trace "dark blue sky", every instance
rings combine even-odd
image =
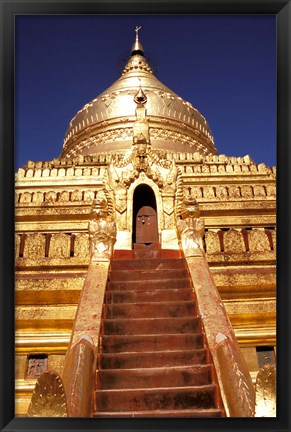
[[[16,108],[15,113],[16,129],[15,167],[23,166],[27,160],[51,160],[61,153],[64,135],[71,119],[85,104],[100,94],[118,78],[129,55],[135,36],[134,27],[141,24],[140,37],[146,56],[151,63],[158,78],[180,96],[193,104],[206,118],[213,134],[218,152],[230,156],[242,156],[249,154],[257,163],[264,162],[270,166],[276,163],[276,16],[261,15],[257,16],[163,15],[130,16],[126,15],[40,16],[21,16],[16,16]]]

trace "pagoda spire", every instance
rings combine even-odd
[[[142,26],[136,26],[135,30],[136,34],[136,37],[135,42],[132,47],[131,55],[133,55],[137,54],[144,55],[143,48],[142,44],[140,43],[139,38],[138,32],[140,31],[141,27]]]

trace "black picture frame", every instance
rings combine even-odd
[[[123,430],[160,431],[164,430],[201,431],[225,430],[238,431],[252,430],[267,431],[290,431],[290,366],[291,362],[290,353],[291,340],[290,335],[290,277],[289,262],[291,262],[290,243],[290,176],[291,169],[290,158],[290,114],[290,105],[291,95],[290,78],[291,6],[289,0],[221,0],[152,1],[90,0],[86,1],[62,0],[58,1],[44,0],[0,0],[1,58],[1,103],[0,107],[1,123],[1,131],[0,162],[1,166],[0,193],[1,224],[0,241],[0,265],[1,281],[0,318],[0,431],[80,431],[95,430],[114,431]],[[278,203],[277,220],[277,249],[278,312],[277,335],[278,381],[277,418],[238,419],[234,418],[220,419],[80,419],[68,418],[64,419],[52,418],[46,419],[14,418],[14,221],[14,20],[16,15],[27,14],[114,14],[275,14],[277,19],[277,141],[277,199]]]

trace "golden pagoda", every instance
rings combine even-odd
[[[246,417],[275,416],[276,296],[276,168],[254,163],[250,156],[228,156],[218,153],[207,121],[199,111],[159,81],[145,58],[137,29],[131,55],[119,79],[106,90],[82,108],[72,119],[66,132],[61,155],[50,161],[29,162],[16,173],[16,234],[15,238],[16,278],[16,416],[122,417]]]

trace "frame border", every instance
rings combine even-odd
[[[39,431],[73,431],[96,430],[104,431],[139,430],[145,431],[178,430],[189,431],[194,429],[198,432],[208,430],[230,431],[261,430],[290,431],[290,389],[291,379],[290,366],[291,362],[290,353],[291,340],[290,333],[290,272],[288,265],[291,260],[290,235],[291,183],[291,154],[290,111],[291,89],[290,83],[291,69],[290,43],[291,39],[291,0],[186,0],[179,2],[175,0],[144,1],[100,0],[57,0],[0,0],[1,58],[0,116],[1,121],[0,162],[0,267],[1,271],[0,314],[0,431]],[[278,383],[277,418],[227,419],[170,419],[166,418],[136,419],[95,419],[21,418],[14,418],[14,239],[14,75],[14,15],[29,14],[77,14],[166,14],[171,14],[272,14],[277,16],[277,164],[278,168],[277,183],[277,200],[278,204],[277,221],[278,252],[277,256],[278,304],[278,315],[277,328],[278,348],[277,352],[278,366],[277,385]]]

